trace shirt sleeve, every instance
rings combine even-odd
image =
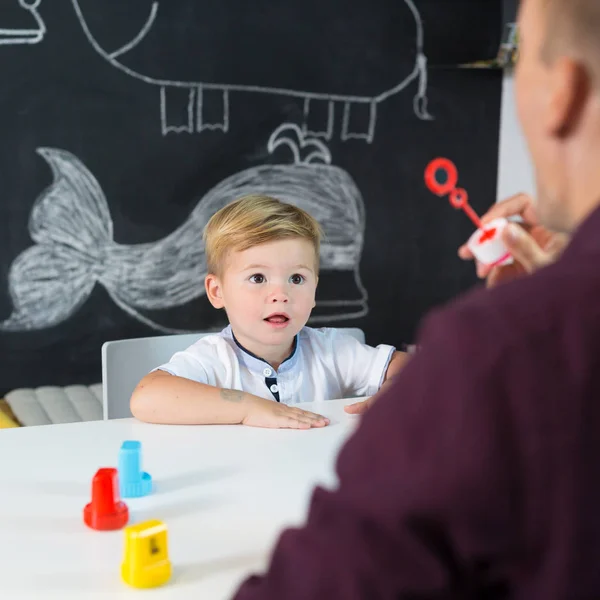
[[[160,370],[168,372],[172,375],[192,380],[197,382],[212,385],[216,384],[212,381],[216,378],[209,376],[211,369],[212,358],[209,353],[202,351],[202,345],[197,343],[184,350],[175,353],[168,362],[157,367],[153,371]]]
[[[379,599],[415,600],[419,599],[495,597],[487,587],[497,585],[490,578],[500,576],[506,557],[516,545],[519,516],[515,481],[520,475],[515,464],[514,437],[503,399],[502,380],[494,378],[495,368],[502,369],[501,356],[483,353],[476,340],[490,332],[473,324],[473,319],[452,314],[430,319],[419,350],[366,415],[358,429],[343,448],[337,464],[339,487],[331,492],[318,487],[312,497],[306,526],[285,531],[276,545],[266,575],[248,578],[234,600]]]
[[[388,366],[395,350],[394,346],[382,344],[374,347],[362,343],[352,336],[337,329],[333,328],[328,330],[331,336],[331,345],[330,352],[334,358],[346,397],[357,397],[374,395],[380,388],[383,383]]]

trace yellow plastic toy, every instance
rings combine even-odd
[[[160,586],[167,582],[171,578],[172,567],[168,557],[167,530],[166,525],[158,520],[150,520],[139,524],[129,526],[124,529],[125,541],[124,559],[121,569],[122,579],[132,587],[141,588],[148,588]]]

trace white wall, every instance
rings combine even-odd
[[[500,132],[499,170],[498,175],[497,199],[501,200],[520,192],[524,192],[534,195],[535,189],[532,166],[530,158],[516,114],[513,86],[513,78],[511,73],[504,76]]]

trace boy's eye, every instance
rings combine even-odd
[[[255,274],[250,277],[250,281],[253,283],[255,283],[259,284],[264,282],[265,280],[264,276],[261,274]]]
[[[302,284],[305,280],[304,276],[299,274],[293,274],[290,278],[290,282],[293,284],[298,285]]]

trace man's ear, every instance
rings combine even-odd
[[[208,274],[205,279],[205,287],[207,296],[210,302],[215,308],[219,309],[224,307],[224,303],[222,295],[222,285],[220,279],[216,275],[212,274]]]
[[[552,70],[546,115],[546,124],[551,134],[562,137],[568,135],[577,125],[582,115],[591,92],[591,85],[590,74],[582,64],[570,58],[565,57],[556,60],[556,64],[551,67]]]

